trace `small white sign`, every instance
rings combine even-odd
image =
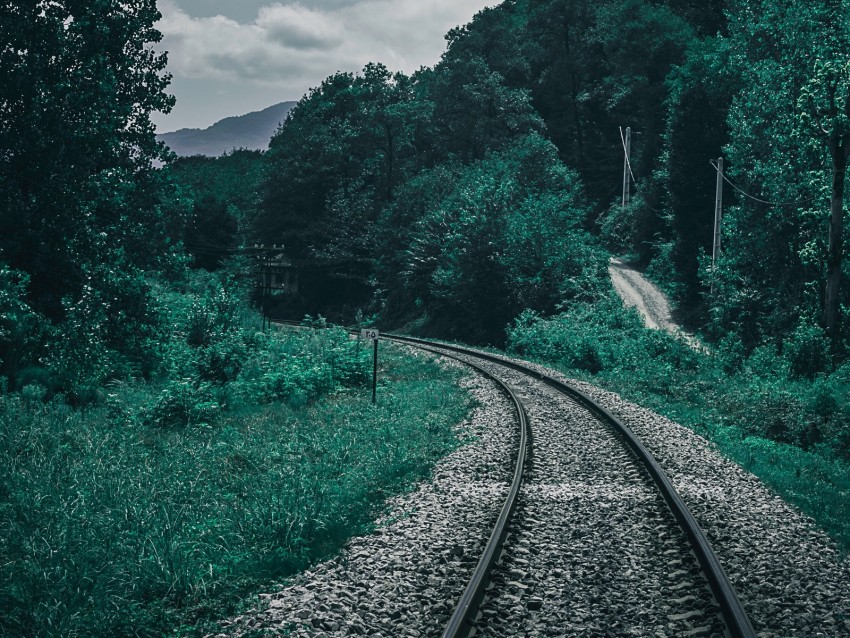
[[[378,340],[379,336],[379,331],[376,329],[361,329],[361,336],[366,339]]]

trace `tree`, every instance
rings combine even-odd
[[[729,140],[727,119],[733,97],[739,89],[739,80],[730,63],[730,44],[728,39],[710,38],[693,43],[687,53],[685,62],[670,73],[667,80],[669,91],[661,166],[658,177],[664,191],[665,210],[670,212],[671,230],[671,270],[679,286],[678,303],[692,313],[701,306],[702,296],[707,291],[700,279],[698,258],[701,250],[710,255],[712,250],[716,182],[713,178],[709,159],[719,157]],[[725,197],[727,208],[733,200],[734,190],[727,187]]]
[[[215,270],[221,267],[227,258],[238,253],[238,246],[248,244],[252,221],[257,213],[258,201],[257,193],[263,166],[263,152],[242,149],[215,158],[200,156],[182,157],[171,163],[167,169],[175,188],[186,201],[190,210],[185,220],[178,216],[174,221],[170,232],[175,242],[183,240],[187,251],[194,256],[194,265],[209,270]]]
[[[370,295],[374,243],[370,239],[371,228],[383,208],[393,200],[398,186],[416,172],[419,162],[417,144],[418,130],[426,119],[428,104],[416,100],[414,81],[401,73],[392,74],[381,64],[368,64],[360,75],[338,73],[326,79],[299,102],[269,145],[259,211],[253,227],[257,237],[266,243],[283,243],[287,255],[300,270],[302,296],[310,295],[309,312],[325,311],[344,295],[350,304],[365,303]]]
[[[162,179],[153,162],[167,158],[164,147],[156,142],[150,112],[170,110],[174,99],[164,93],[170,77],[165,71],[166,56],[151,47],[162,38],[153,25],[160,17],[154,0],[0,0],[0,228],[0,259],[29,278],[26,301],[36,311],[58,324],[74,315],[74,321],[110,319],[110,347],[122,348],[120,334],[132,329],[133,321],[148,322],[151,314],[136,305],[148,298],[133,286],[113,285],[124,278],[145,286],[139,269],[159,263],[168,254],[166,224],[160,198]],[[114,275],[115,281],[101,280]]]
[[[103,243],[127,243],[149,231],[151,206],[135,209],[145,198],[144,187],[157,181],[151,163],[165,154],[155,140],[149,114],[155,110],[168,111],[174,100],[163,92],[170,78],[164,72],[166,57],[149,48],[162,37],[153,25],[160,18],[154,0],[41,0],[29,3],[1,0],[0,7],[0,211],[4,230],[0,248],[9,265],[31,275],[30,298],[34,305],[54,318],[62,316],[61,298],[79,293],[83,275],[80,266],[86,260],[96,260]],[[143,252],[132,256],[144,260]],[[145,245],[151,247],[149,235]]]
[[[844,184],[850,136],[848,112],[848,4],[843,0],[815,3],[740,0],[729,7],[730,59],[741,79],[740,90],[734,98],[729,115],[730,142],[726,149],[730,177],[749,193],[772,204],[740,198],[739,205],[731,208],[724,224],[726,244],[715,288],[720,325],[748,335],[744,345],[752,347],[766,336],[780,339],[790,336],[802,322],[811,323],[820,318],[835,348],[840,338],[840,302],[847,298],[841,289]],[[823,213],[829,200],[829,214]]]
[[[559,304],[574,299],[597,299],[605,262],[588,232],[581,227],[588,207],[576,175],[558,160],[555,146],[537,134],[531,134],[475,163],[456,168],[453,180],[441,199],[431,199],[431,206],[413,226],[403,267],[409,299],[420,299],[421,308],[444,333],[459,338],[494,344],[503,343],[505,326],[526,307],[541,312],[553,312]]]
[[[799,122],[803,128],[827,147],[831,164],[830,209],[828,243],[826,258],[826,278],[823,307],[823,325],[834,346],[838,345],[840,337],[840,307],[842,280],[842,263],[844,251],[844,195],[847,167],[850,156],[850,54],[850,40],[843,28],[847,18],[843,20],[836,1],[826,15],[825,37],[821,42],[827,43],[827,50],[816,57],[813,75],[803,88],[798,103],[800,111]]]

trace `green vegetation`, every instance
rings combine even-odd
[[[574,266],[561,273],[552,264],[575,257],[589,276],[603,278],[601,244],[662,274],[689,324],[714,343],[731,334],[746,354],[769,342],[778,347],[798,331],[820,325],[831,344],[822,372],[846,360],[840,307],[850,307],[850,293],[841,285],[844,185],[848,148],[848,2],[836,0],[818,6],[786,0],[736,0],[732,2],[509,0],[479,13],[471,23],[448,33],[448,47],[439,64],[407,76],[370,63],[361,74],[339,73],[327,79],[298,103],[266,153],[258,210],[250,231],[267,244],[284,244],[304,280],[298,310],[350,321],[358,308],[397,324],[415,320],[431,333],[503,346],[505,325],[526,309],[551,314],[556,303],[601,298],[599,282],[578,281]],[[712,252],[715,173],[708,161],[723,155],[728,176],[754,199],[726,186],[723,250],[716,269],[709,269],[704,255]],[[631,163],[635,182],[630,206],[619,206],[622,146],[619,127],[634,130]],[[469,323],[484,296],[492,313]],[[475,283],[463,289],[452,286],[461,271]],[[506,257],[513,243],[532,250]],[[530,147],[536,148],[538,162],[526,162]],[[532,294],[515,299],[530,283]]]
[[[217,159],[175,159],[155,139],[150,114],[172,108],[155,0],[38,0],[29,4],[0,0],[0,558],[0,630],[14,634],[103,635],[177,633],[235,608],[241,597],[332,551],[342,538],[365,528],[383,493],[404,488],[452,444],[447,426],[463,412],[464,399],[448,399],[450,378],[399,358],[375,409],[357,391],[366,379],[366,355],[340,331],[292,335],[259,333],[248,303],[257,273],[255,243],[273,246],[294,285],[263,306],[288,318],[324,315],[343,324],[371,323],[510,348],[574,370],[689,424],[810,513],[849,547],[847,471],[850,454],[848,307],[844,184],[850,145],[850,1],[810,3],[787,0],[506,0],[450,32],[440,63],[407,76],[372,62],[359,74],[337,72],[301,99],[264,153],[239,151]],[[643,328],[614,299],[605,275],[608,252],[631,255],[673,293],[684,319],[707,343],[711,356]],[[710,268],[715,173],[707,161],[722,155],[737,190],[727,188],[722,254]],[[633,128],[634,199],[621,207],[622,127]]]
[[[808,363],[818,354],[812,350],[824,347],[823,336],[798,332],[780,356],[774,347],[764,346],[745,359],[740,352],[696,350],[668,333],[646,329],[635,311],[623,311],[620,300],[613,295],[601,305],[577,304],[555,317],[543,318],[530,313],[523,314],[509,330],[510,351],[550,364],[566,373],[611,390],[687,426],[718,444],[720,450],[756,475],[813,518],[848,552],[850,547],[850,367],[846,364],[831,374],[807,379]]]
[[[388,495],[404,490],[429,472],[434,462],[457,445],[452,428],[469,409],[468,399],[457,391],[455,374],[447,374],[428,361],[383,348],[379,403],[373,407],[367,384],[371,350],[338,329],[258,333],[258,317],[241,317],[220,286],[214,285],[204,294],[169,298],[175,319],[174,339],[167,344],[169,373],[160,383],[112,382],[102,389],[100,404],[77,410],[35,383],[0,398],[0,609],[0,633],[18,636],[124,636],[202,635],[212,622],[236,611],[244,601],[336,550],[351,536],[366,531]]]
[[[850,147],[850,3],[840,0],[818,4],[776,0],[705,2],[654,0],[507,0],[447,34],[448,48],[438,64],[407,77],[371,63],[359,74],[335,74],[301,100],[270,145],[253,232],[268,243],[282,240],[311,285],[302,300],[304,312],[331,311],[346,319],[356,308],[419,333],[499,346],[507,346],[588,374],[713,435],[733,457],[758,470],[847,544],[847,529],[835,521],[847,518],[848,410],[847,276],[844,184]],[[606,249],[650,270],[673,296],[682,318],[714,354],[699,354],[663,335],[650,334],[622,312],[605,279]],[[711,264],[716,173],[708,162],[721,156],[734,187],[725,187],[723,247],[715,268]],[[627,207],[619,205],[623,150],[619,127],[632,129],[633,198]],[[344,306],[339,303],[339,282],[353,282]]]
[[[0,634],[20,636],[123,636],[200,635],[252,596],[337,550],[348,537],[367,530],[387,496],[409,488],[456,444],[452,428],[470,407],[466,395],[457,392],[455,375],[439,371],[428,361],[384,350],[379,405],[368,401],[369,351],[341,329],[265,334],[248,303],[256,272],[243,247],[257,209],[262,154],[242,151],[214,160],[192,158],[176,161],[155,141],[149,113],[171,109],[165,56],[152,49],[161,37],[153,26],[160,17],[154,0],[77,2],[0,3],[0,356]]]

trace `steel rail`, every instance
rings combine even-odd
[[[718,603],[731,638],[756,638],[756,634],[736,592],[711,545],[695,518],[656,459],[629,427],[618,418],[579,389],[516,361],[506,359],[487,353],[444,343],[401,335],[386,333],[382,337],[418,347],[445,356],[451,356],[433,349],[449,350],[456,353],[479,358],[510,368],[536,378],[562,393],[576,400],[609,424],[620,435],[648,472],[689,541]],[[479,593],[471,593],[473,582],[468,586],[442,638],[461,638],[468,630],[469,621],[483,595],[487,575],[497,557],[494,551],[489,553],[491,563],[475,586],[481,588]],[[495,381],[509,392],[517,406],[521,406],[512,391],[493,375],[468,361],[452,357],[476,369]],[[477,578],[485,556],[482,557],[472,578]],[[513,510],[513,506],[505,519],[505,523]],[[490,548],[489,542],[485,555]]]
[[[415,343],[418,348],[442,356],[454,359],[474,369],[480,374],[493,381],[513,403],[520,426],[520,438],[513,477],[509,491],[485,548],[451,617],[442,634],[442,638],[464,638],[469,632],[488,584],[491,570],[499,559],[511,518],[515,509],[522,483],[531,435],[525,407],[510,387],[490,372],[474,363]]]
[[[483,359],[518,371],[537,378],[558,391],[576,400],[613,427],[621,436],[647,470],[688,539],[706,576],[713,593],[721,609],[723,619],[732,638],[756,638],[756,634],[736,592],[711,545],[695,518],[656,459],[629,427],[618,418],[579,389],[520,363],[493,355],[448,344],[388,333],[387,338],[421,347],[437,348]]]

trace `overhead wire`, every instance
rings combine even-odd
[[[637,187],[637,184],[631,165],[628,151],[622,127],[619,127],[620,135],[623,148],[624,152],[625,159],[629,174],[630,174],[632,183]],[[663,210],[656,209],[648,204],[644,198],[644,205],[648,208],[654,212],[659,213],[663,213]]]
[[[821,198],[820,197],[816,197],[790,202],[772,202],[759,198],[748,193],[736,185],[730,180],[726,176],[714,160],[709,160],[709,162],[715,169],[718,174],[734,189],[746,197],[756,202],[771,206],[796,206],[811,202]]]

